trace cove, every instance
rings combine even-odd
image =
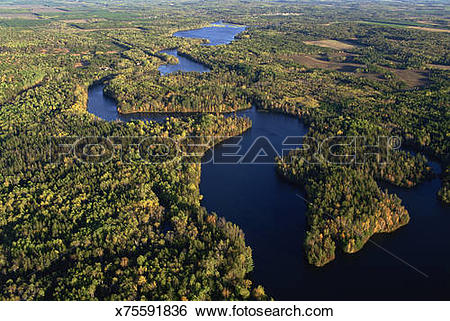
[[[338,253],[336,260],[322,268],[315,268],[306,263],[302,246],[307,225],[306,218],[306,204],[298,195],[305,197],[300,187],[288,183],[277,175],[274,164],[218,164],[208,163],[202,165],[200,189],[204,197],[202,203],[205,207],[239,226],[245,233],[247,244],[252,248],[255,268],[251,276],[253,282],[264,286],[268,294],[279,300],[439,300],[450,299],[450,239],[449,235],[450,215],[435,197],[441,182],[437,177],[410,190],[384,185],[391,192],[400,196],[412,219],[408,225],[391,234],[376,235],[371,239],[383,248],[368,242],[360,252],[351,255]],[[298,119],[283,114],[262,112],[254,108],[236,113],[251,118],[254,126],[242,135],[240,145],[245,152],[257,137],[265,136],[279,152],[283,139],[290,135],[304,135],[307,130]],[[118,116],[115,101],[104,96],[102,84],[89,88],[88,110],[106,120],[128,121],[133,119],[152,120],[163,119],[165,115],[145,114]],[[227,141],[207,153],[222,154]],[[217,29],[211,27],[207,36],[213,40]],[[191,30],[191,34],[206,37],[204,32]],[[427,276],[418,273],[414,268],[424,272]]]

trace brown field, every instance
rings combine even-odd
[[[313,56],[297,54],[299,55],[290,55],[280,56],[280,59],[293,60],[308,68],[317,68],[334,71],[349,73],[351,73],[359,77],[363,77],[371,80],[380,81],[385,81],[384,77],[381,74],[375,73],[358,72],[358,68],[362,68],[365,66],[355,63],[326,61]],[[410,70],[405,70],[389,68],[389,71],[393,73],[400,80],[404,82],[407,86],[409,88],[425,86],[428,82],[428,71]],[[446,67],[450,68],[449,66],[442,66]]]
[[[425,86],[428,82],[428,72],[424,71],[413,70],[409,70],[395,69],[389,68],[389,70],[393,73],[402,81],[406,83],[406,84],[409,88]]]
[[[335,40],[318,40],[316,41],[304,41],[305,44],[309,45],[313,45],[321,47],[334,49],[337,50],[346,50],[354,48],[356,46],[347,43]]]
[[[364,66],[352,63],[344,63],[328,61],[322,60],[312,56],[308,55],[292,55],[290,56],[285,56],[281,58],[291,59],[309,68],[319,68],[329,70],[345,72],[355,72],[359,68]]]
[[[425,20],[416,20],[417,24],[418,23],[424,24],[431,25],[439,26],[439,25],[431,21]]]
[[[413,29],[426,31],[435,32],[441,32],[450,33],[450,30],[444,29],[433,28],[423,27],[413,26],[409,26],[406,28]]]
[[[317,68],[334,71],[349,73],[372,80],[377,81],[381,81],[385,80],[378,74],[374,73],[366,73],[358,72],[357,69],[365,66],[353,63],[341,63],[337,62],[325,61],[309,55],[292,55],[290,56],[284,56],[280,58],[285,59],[291,59],[301,64],[308,68]]]
[[[63,22],[68,23],[75,23],[73,24],[82,23],[88,23],[88,20],[86,19],[71,19],[67,20],[62,20]]]

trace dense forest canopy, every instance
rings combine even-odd
[[[394,154],[388,165],[371,162],[362,164],[318,165],[304,162],[314,156],[297,152],[277,161],[277,170],[283,177],[305,187],[308,199],[308,227],[304,246],[308,262],[320,267],[334,259],[338,248],[349,254],[358,251],[373,234],[392,231],[408,223],[409,216],[399,197],[381,190],[379,181],[411,189],[435,174],[428,164],[429,159],[437,160],[443,168],[441,190],[437,196],[445,204],[450,203],[450,107],[450,42],[449,9],[445,1],[422,4],[408,1],[278,1],[141,1],[77,2],[68,1],[5,1],[0,6],[0,279],[0,299],[198,300],[217,299],[267,299],[263,286],[251,282],[249,274],[253,268],[252,254],[239,227],[200,206],[200,165],[174,161],[150,165],[137,162],[125,165],[115,159],[105,164],[85,164],[69,158],[58,164],[48,163],[48,137],[93,136],[134,136],[157,135],[176,138],[191,136],[235,136],[252,127],[248,119],[220,115],[250,107],[286,113],[302,119],[309,128],[308,136],[320,140],[333,136],[364,136],[372,146],[380,135],[402,137],[404,149]],[[196,112],[195,116],[168,119],[165,123],[135,121],[127,123],[102,121],[87,112],[87,93],[89,86],[99,82],[106,83],[105,93],[117,101],[119,112]],[[175,31],[202,27],[219,20],[249,26],[230,45],[204,46],[202,40],[173,37]],[[208,73],[178,73],[162,76],[157,69],[162,65],[177,63],[175,58],[158,52],[171,48],[211,69]]]

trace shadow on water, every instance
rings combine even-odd
[[[339,253],[335,261],[320,269],[309,266],[304,260],[303,243],[306,227],[306,203],[296,195],[303,192],[299,188],[288,183],[278,176],[274,164],[219,164],[207,163],[202,166],[200,189],[204,197],[202,205],[239,226],[245,232],[247,244],[252,247],[255,266],[252,278],[255,283],[264,285],[268,293],[279,300],[413,300],[450,299],[450,212],[436,200],[436,193],[440,187],[440,179],[430,180],[413,189],[400,188],[384,185],[391,193],[395,193],[401,197],[411,216],[410,224],[391,234],[377,235],[371,239],[377,244],[394,254],[397,258],[372,243],[368,243],[360,252],[350,255]],[[246,116],[252,119],[253,127],[242,135],[240,146],[245,153],[258,136],[266,136],[277,151],[281,152],[282,142],[286,136],[302,136],[308,131],[298,119],[278,113],[259,112],[254,109],[238,112],[238,116]],[[103,95],[103,85],[90,87],[89,94],[89,111],[103,119],[127,121],[134,119],[162,121],[168,114],[138,114],[126,116],[118,115],[115,102]],[[200,29],[199,37],[213,39],[221,27]],[[218,156],[224,152],[226,141],[208,152]],[[428,278],[417,272],[414,268],[426,273]],[[182,34],[190,32],[192,36],[197,35],[195,29]],[[178,70],[184,71],[182,59]],[[413,268],[402,262],[399,258],[410,264]]]

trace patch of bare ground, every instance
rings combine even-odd
[[[406,70],[400,69],[395,69],[389,68],[389,70],[393,73],[410,88],[417,87],[422,87],[427,85],[429,81],[429,73],[426,71],[412,70],[404,69]]]
[[[375,73],[360,72],[358,69],[360,68],[364,68],[364,65],[354,63],[326,61],[309,55],[300,55],[296,55],[282,56],[281,59],[293,60],[304,66],[308,68],[317,68],[321,69],[341,72],[350,73],[357,76],[376,81],[385,81],[382,75]]]
[[[347,72],[355,72],[359,68],[365,67],[362,65],[353,63],[343,62],[336,62],[323,60],[313,56],[309,55],[304,55],[298,54],[300,55],[291,55],[281,56],[285,59],[290,59],[295,61],[309,68],[319,68],[329,70]]]
[[[351,44],[342,41],[332,40],[317,40],[313,41],[304,41],[305,44],[309,45],[313,45],[326,48],[329,48],[337,50],[348,50],[354,48],[355,46]]]
[[[104,18],[92,18],[86,19],[80,18],[78,19],[69,19],[61,20],[64,22],[70,24],[83,24],[90,23],[103,22],[108,20]],[[82,28],[82,27],[83,26],[79,27]]]
[[[76,24],[77,23],[88,23],[88,20],[86,19],[70,19],[68,20],[62,20],[63,22],[71,24],[70,23]]]
[[[58,55],[67,54],[70,52],[69,49],[65,48],[48,48],[46,49],[44,48],[39,50],[40,53],[43,54]],[[75,54],[71,54],[72,56]]]
[[[432,25],[437,26],[439,25],[431,21],[427,20],[416,20],[417,23],[425,24],[428,25]]]
[[[353,63],[328,61],[321,59],[317,55],[316,57],[304,54],[300,54],[296,55],[286,55],[280,56],[281,59],[288,60],[292,60],[308,68],[315,68],[346,73],[350,73],[356,76],[368,79],[374,81],[386,81],[383,75],[372,72],[363,72],[358,69],[366,67],[364,65]],[[399,79],[405,82],[409,88],[425,84],[425,80],[418,72],[406,70],[405,71],[392,69],[391,72],[395,73]]]
[[[431,28],[427,27],[411,26],[406,27],[409,29],[413,29],[425,31],[436,32],[441,32],[450,33],[450,30],[446,29]]]
[[[56,54],[65,54],[69,53],[69,50],[66,48],[56,48],[52,51]]]
[[[386,81],[386,78],[381,74],[373,72],[362,72],[360,69],[366,68],[364,65],[350,62],[337,62],[332,60],[341,57],[351,57],[355,55],[343,53],[331,55],[331,61],[325,60],[318,56],[313,56],[304,54],[290,55],[283,55],[279,57],[284,60],[292,60],[308,68],[314,68],[347,73],[351,73],[356,76],[376,81]],[[429,71],[413,70],[408,70],[389,68],[387,69],[394,74],[397,78],[405,83],[408,88],[421,87],[427,85],[429,82]],[[440,66],[448,69],[445,70],[450,70],[450,66]]]

